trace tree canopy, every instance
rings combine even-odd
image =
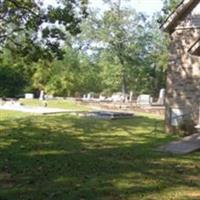
[[[48,6],[47,8],[43,5],[43,1],[39,0],[0,0],[0,18],[1,22],[0,27],[0,49],[4,48],[2,47],[15,48],[24,56],[27,55],[34,54],[31,58],[37,60],[36,58],[40,57],[41,53],[44,56],[48,57],[51,55],[46,53],[42,52],[42,49],[49,50],[54,53],[59,53],[61,41],[66,40],[66,34],[68,31],[71,35],[75,35],[81,32],[79,25],[82,19],[87,16],[87,0],[80,0],[82,1],[74,0],[57,0],[57,6]],[[38,53],[36,55],[33,53]]]
[[[182,0],[163,0],[163,8],[159,18],[158,17],[158,22],[161,23],[163,23],[167,16],[176,9],[176,7],[180,4]]]
[[[121,0],[113,1],[105,0],[108,9],[103,12],[92,9],[87,9],[87,1],[69,0],[59,0],[55,6],[47,6],[42,4],[42,1],[10,0],[0,0],[0,17],[2,21],[0,28],[0,48],[1,52],[0,57],[1,62],[0,66],[1,88],[0,96],[17,96],[26,92],[36,92],[42,90],[49,94],[64,96],[78,96],[89,92],[100,93],[107,95],[121,91],[125,93],[133,91],[136,96],[141,93],[149,93],[156,96],[161,88],[165,87],[165,79],[168,56],[167,50],[168,42],[167,38],[159,29],[159,24],[157,23],[158,15],[150,18],[142,13],[137,13],[134,9],[124,6]],[[172,1],[165,1],[165,7]]]

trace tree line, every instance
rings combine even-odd
[[[0,28],[0,96],[11,97],[16,97],[28,92],[37,92],[43,89],[46,93],[58,96],[79,96],[89,92],[100,93],[107,95],[121,91],[125,93],[132,91],[136,95],[143,93],[149,93],[154,96],[158,94],[159,89],[165,87],[165,81],[168,58],[168,38],[160,31],[159,26],[158,19],[163,20],[165,15],[167,15],[179,1],[164,1],[163,14],[157,13],[151,18],[141,13],[137,13],[134,9],[125,7],[120,0],[114,1],[104,0],[107,5],[107,10],[101,11],[87,8],[88,3],[86,0],[78,1],[71,0],[65,1],[59,1],[58,6],[53,6],[45,7],[40,1],[12,0],[0,0],[0,17],[2,21]]]

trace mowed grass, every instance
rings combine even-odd
[[[163,121],[149,116],[137,116],[132,119],[122,120],[101,120],[90,118],[81,118],[69,115],[43,116],[35,116],[14,112],[10,112],[0,111],[0,199],[5,200],[141,200],[167,200],[171,199],[176,200],[196,200],[200,199],[200,153],[198,152],[185,156],[175,156],[154,151],[159,145],[176,138],[174,136],[170,136],[163,133]],[[156,121],[160,126],[158,132],[152,132]]]
[[[79,103],[75,101],[65,100],[47,100],[47,107],[52,108],[56,108],[67,109],[71,110],[70,109],[82,111],[85,111],[89,109],[89,107],[80,105]],[[19,101],[24,104],[23,105],[27,106],[40,107],[40,106],[42,107],[44,106],[44,102],[37,99],[30,100],[22,99]]]

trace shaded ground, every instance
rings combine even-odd
[[[163,154],[155,151],[155,147],[173,139],[173,138],[164,134],[161,127],[159,132],[151,133],[154,128],[154,124],[160,120],[144,116],[136,117],[132,119],[108,121],[89,118],[79,118],[66,115],[54,116],[36,116],[24,115],[12,112],[0,112],[0,199],[5,200],[11,200],[15,199],[26,200],[42,200],[47,199],[64,200],[69,199],[75,200],[79,199],[90,200],[98,199],[107,200],[121,200],[156,199],[163,200],[174,199],[178,200],[190,199],[195,200],[200,199],[200,153],[184,156],[174,156],[167,154]],[[159,124],[163,124],[161,120]]]

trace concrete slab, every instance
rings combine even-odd
[[[124,119],[131,118],[135,115],[133,113],[127,112],[121,112],[105,111],[92,111],[94,112],[90,112],[86,113],[86,116],[91,117],[93,117],[101,119]]]
[[[158,149],[159,151],[168,152],[174,154],[187,154],[195,151],[200,150],[200,134],[198,133],[197,133],[190,136],[188,136],[178,141],[171,142],[171,143],[162,146]]]

